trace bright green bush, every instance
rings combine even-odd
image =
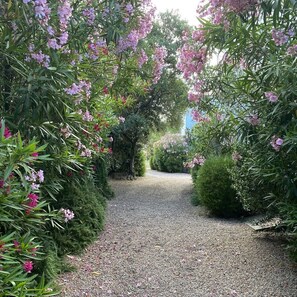
[[[135,175],[138,176],[143,176],[145,175],[146,167],[146,157],[144,151],[140,150],[136,153],[135,162]]]
[[[158,142],[154,143],[154,147],[150,162],[153,169],[166,172],[184,172],[184,164],[186,160],[187,150],[187,144],[183,136],[176,134],[165,134]]]
[[[224,217],[237,217],[243,214],[243,209],[241,204],[239,200],[237,199],[235,190],[232,187],[232,181],[229,173],[229,169],[233,166],[233,161],[228,157],[211,157],[205,161],[204,165],[200,168],[195,184],[199,201],[209,209],[211,213],[217,216]]]

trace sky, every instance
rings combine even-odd
[[[191,25],[196,25],[199,23],[196,19],[196,9],[198,5],[199,1],[200,0],[152,0],[153,4],[157,7],[157,11],[160,12],[164,12],[167,10],[178,10],[178,11],[182,18],[183,19],[187,20]]]

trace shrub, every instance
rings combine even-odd
[[[146,167],[146,157],[144,151],[140,150],[136,153],[135,162],[135,175],[138,176],[143,176],[145,175]]]
[[[65,185],[63,190],[60,194],[55,204],[55,208],[62,208],[66,209],[71,207],[75,215],[74,219],[66,224],[66,227],[62,230],[53,230],[52,232],[54,241],[56,242],[58,249],[58,254],[61,256],[70,253],[79,253],[90,243],[95,240],[99,233],[103,229],[104,221],[104,216],[106,200],[95,185],[93,179],[90,177],[79,178],[79,184],[73,176],[73,183],[69,182]]]
[[[184,165],[183,165],[186,160],[187,148],[187,144],[182,136],[178,134],[167,134],[162,137],[160,141],[154,143],[154,148],[153,153],[151,157],[151,162],[152,168],[160,171],[171,172],[184,172]]]
[[[229,170],[233,165],[233,161],[228,157],[212,157],[205,161],[204,165],[200,168],[195,184],[199,201],[209,209],[211,213],[217,216],[224,217],[237,217],[243,214],[243,209],[241,204],[239,200],[237,199],[235,190],[232,187],[232,181],[230,177]]]
[[[94,161],[94,181],[96,186],[100,191],[100,192],[105,198],[109,199],[113,197],[114,193],[107,181],[107,176],[106,159],[102,157],[97,157]]]
[[[46,232],[46,222],[50,221],[54,226],[59,217],[58,212],[52,211],[48,211],[49,206],[41,196],[40,189],[44,180],[43,171],[35,169],[37,163],[48,159],[47,156],[42,156],[38,155],[45,147],[37,147],[36,142],[30,141],[25,144],[19,135],[13,136],[2,120],[0,127],[0,234],[0,296],[16,296],[20,297],[31,296],[52,296],[58,294],[51,290],[45,282],[45,279],[36,273],[36,265],[45,257],[44,240],[44,235]]]

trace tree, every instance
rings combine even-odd
[[[181,20],[179,16],[169,12],[161,14],[157,22],[155,22],[152,31],[145,40],[141,43],[142,51],[148,52],[152,52],[151,48],[155,48],[152,62],[148,61],[141,69],[134,65],[137,74],[141,83],[135,84],[142,87],[137,91],[132,89],[130,93],[133,103],[122,112],[122,116],[126,117],[127,122],[130,122],[130,116],[133,123],[136,118],[145,120],[145,126],[147,130],[165,130],[170,127],[177,129],[180,127],[183,114],[188,105],[186,98],[187,94],[187,87],[180,77],[180,71],[176,68],[177,60],[177,50],[181,44],[180,35],[184,30],[190,28],[186,22]],[[144,137],[139,138],[132,146],[137,148],[136,150],[130,149],[122,153],[127,144],[128,138],[120,136],[119,131],[123,131],[117,128],[114,132],[116,142],[121,144],[114,147],[114,157],[126,155],[126,159],[131,160],[135,160],[135,155],[141,149],[140,141],[144,144],[147,140],[148,133],[144,133]],[[129,125],[129,133],[134,134],[138,134],[138,125]],[[127,84],[127,77],[125,74],[121,83]],[[135,165],[131,165],[129,171],[134,175],[131,170]],[[118,170],[125,170],[122,166]],[[150,73],[154,74],[153,78]]]

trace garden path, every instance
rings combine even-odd
[[[60,296],[67,297],[200,297],[297,297],[297,269],[288,258],[281,241],[273,236],[261,233],[255,233],[247,226],[241,222],[211,218],[207,216],[202,208],[191,206],[192,183],[188,174],[166,174],[148,171],[146,177],[131,181],[118,180],[111,182],[117,197],[109,202],[106,228],[95,243],[88,247],[84,255],[71,257],[70,261],[78,267],[77,271],[61,275],[59,281],[63,292]]]

